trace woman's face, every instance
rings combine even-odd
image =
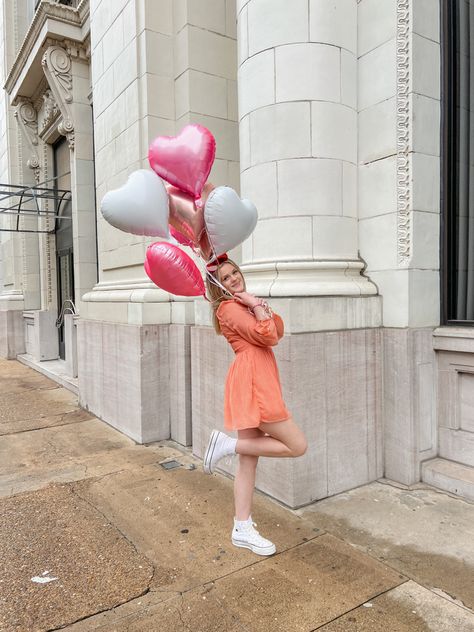
[[[219,269],[219,279],[222,284],[229,292],[233,294],[237,292],[241,292],[245,291],[245,285],[243,276],[241,272],[230,263],[224,263]]]

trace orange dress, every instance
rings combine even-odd
[[[236,355],[226,378],[224,407],[225,429],[234,430],[258,427],[261,422],[274,422],[287,420],[290,416],[283,400],[277,364],[271,347],[277,344],[284,332],[283,320],[275,313],[272,318],[259,321],[249,312],[246,306],[233,299],[222,302],[217,311],[217,316],[223,334],[231,345]]]

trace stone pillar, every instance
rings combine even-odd
[[[357,205],[357,0],[336,0],[330,3],[320,0],[296,0],[292,4],[282,0],[249,0],[238,4],[239,69],[238,73],[242,195],[253,200],[259,211],[259,221],[253,235],[243,246],[243,260],[247,274],[259,292],[274,296],[312,296],[327,295],[356,296],[376,294],[376,287],[360,273],[364,264],[358,259]]]

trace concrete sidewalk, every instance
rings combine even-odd
[[[259,530],[277,544],[277,554],[265,559],[231,545],[230,538],[233,512],[231,480],[219,474],[207,476],[191,451],[167,441],[141,447],[77,406],[76,397],[38,373],[14,361],[0,361],[0,631],[30,632],[63,629],[74,631],[258,632],[279,631],[369,632],[474,631],[474,506],[426,487],[403,489],[382,481],[292,512],[261,494],[256,494],[253,515]]]

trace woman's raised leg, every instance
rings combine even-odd
[[[271,457],[294,457],[301,456],[307,451],[307,442],[304,434],[291,418],[287,420],[279,422],[262,422],[258,429],[270,436],[264,436],[248,438],[238,438],[236,446],[236,452],[240,455],[260,456]]]

